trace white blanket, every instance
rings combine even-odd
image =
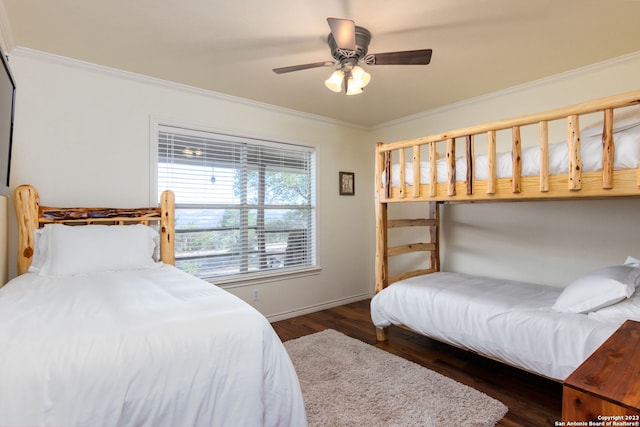
[[[300,387],[292,364],[281,342],[266,319],[249,305],[227,292],[168,265],[153,269],[96,274],[63,278],[48,278],[29,273],[14,279],[0,290],[0,425],[42,426],[305,426],[306,420]]]
[[[640,125],[614,133],[614,169],[640,168]],[[583,165],[582,172],[588,172],[602,170],[602,143],[600,134],[581,138],[581,158]],[[566,174],[568,170],[568,148],[566,142],[549,145],[549,174]],[[521,176],[538,176],[540,169],[540,150],[538,146],[524,148],[521,153],[522,169]],[[496,154],[496,178],[510,178],[512,174],[512,156],[510,151]],[[475,156],[474,173],[474,180],[486,180],[488,176],[488,156],[484,154]],[[437,183],[448,182],[448,166],[446,158],[437,159]],[[465,181],[467,170],[466,157],[456,157],[456,181]],[[430,180],[430,162],[420,162],[420,178],[421,184],[428,184]],[[405,185],[413,185],[413,164],[409,162],[405,167]],[[392,186],[399,186],[400,167],[397,163],[392,166]],[[383,175],[383,180],[387,179]]]
[[[511,364],[548,377],[563,380],[576,368],[618,328],[618,324],[592,320],[584,314],[571,314],[554,312],[551,308],[562,289],[553,287],[503,280],[484,278],[462,274],[441,272],[412,278],[392,284],[373,298],[371,304],[372,321],[378,327],[384,327],[394,324],[406,326],[425,335],[497,358]]]

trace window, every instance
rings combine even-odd
[[[176,267],[202,278],[238,278],[286,272],[316,266],[315,245],[315,153],[313,148],[169,126],[158,125],[158,156],[157,173],[158,191],[173,190],[176,198]]]

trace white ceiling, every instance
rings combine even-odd
[[[305,112],[333,118],[367,127],[455,102],[627,54],[640,50],[640,0],[243,0],[0,0],[4,1],[14,45],[20,46]],[[433,56],[429,66],[366,66],[373,79],[363,94],[349,97],[329,91],[323,84],[333,69],[320,68],[279,75],[272,72],[272,68],[332,60],[326,40],[329,30],[326,17],[350,18],[373,33],[369,53],[433,48]]]

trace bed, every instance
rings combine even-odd
[[[535,114],[506,119],[411,140],[376,144],[375,186],[376,210],[376,293],[370,306],[378,340],[386,340],[388,326],[396,325],[561,382],[575,369],[627,319],[640,320],[640,299],[634,291],[640,284],[640,263],[632,257],[583,275],[562,288],[440,271],[439,206],[448,203],[629,197],[640,197],[640,90]],[[391,203],[425,202],[425,216],[421,218],[389,218],[388,208]],[[416,256],[424,261],[417,269],[411,261],[406,271],[390,275],[389,259],[403,256]],[[408,227],[412,242],[391,245],[388,234]],[[549,130],[559,123],[564,129],[564,141],[552,142],[557,135]],[[536,142],[523,141],[524,133],[532,134],[531,127],[535,128]],[[505,132],[510,140],[506,144],[510,149],[500,153]],[[455,155],[462,147],[463,155]]]
[[[0,425],[61,426],[131,425],[148,426],[195,426],[234,425],[261,426],[306,425],[304,405],[297,376],[284,347],[266,319],[249,305],[225,291],[173,267],[173,193],[163,192],[160,207],[139,209],[55,208],[40,206],[38,193],[32,186],[19,186],[14,193],[19,226],[19,275],[0,289]]]

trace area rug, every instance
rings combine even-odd
[[[508,409],[505,405],[481,392],[421,366],[333,330],[329,329],[321,332],[284,342],[298,374],[305,402],[309,426],[419,426],[423,427],[434,426],[494,426],[506,413]]]

